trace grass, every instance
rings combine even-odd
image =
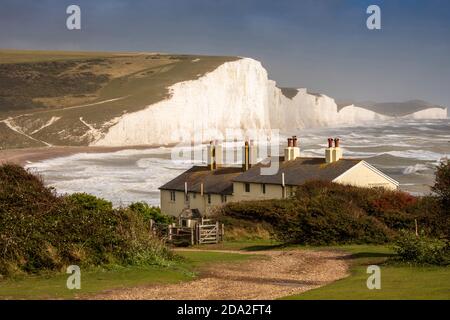
[[[349,260],[351,272],[350,276],[320,288],[308,291],[304,293],[283,298],[289,300],[373,300],[378,299],[389,300],[412,299],[450,299],[450,267],[426,266],[415,266],[395,264],[386,261],[395,255],[389,246],[375,245],[347,245],[327,247],[306,246],[300,245],[284,246],[280,243],[268,240],[247,240],[243,241],[231,241],[216,245],[201,247],[208,250],[216,249],[229,250],[241,250],[245,251],[306,249],[317,250],[341,250],[351,253]],[[369,275],[366,271],[368,265],[380,265],[381,271],[381,290],[367,290],[366,282]]]
[[[403,265],[386,263],[387,259],[394,255],[391,249],[385,246],[367,245],[352,245],[348,246],[331,247],[331,249],[337,249],[346,251],[352,253],[350,258],[351,268],[351,276],[337,281],[326,286],[297,295],[293,295],[285,298],[291,300],[338,300],[342,299],[347,300],[377,300],[426,299],[450,299],[450,267],[429,266],[431,267]],[[369,275],[366,272],[367,266],[372,264],[379,265],[381,269],[381,290],[369,290],[365,284]]]
[[[195,246],[193,247],[197,249],[208,250],[232,250],[253,251],[268,250],[273,249],[280,248],[281,243],[273,240],[265,239],[257,239],[253,240],[239,240],[227,241],[217,244],[205,245],[201,245]]]
[[[242,250],[242,251],[307,249],[322,250],[341,250],[351,253],[350,260],[350,276],[320,288],[308,291],[304,293],[283,298],[289,300],[326,300],[343,299],[347,300],[402,299],[450,299],[450,267],[423,267],[386,263],[386,260],[394,255],[390,247],[377,245],[351,245],[327,247],[293,246],[283,246],[279,243],[268,240],[244,240],[240,241],[231,241],[216,245],[200,246],[205,251],[181,251],[177,253],[185,259],[167,267],[156,266],[116,268],[110,270],[98,269],[82,272],[82,290],[68,290],[65,285],[68,275],[64,274],[50,275],[30,276],[0,281],[0,299],[72,299],[78,296],[86,296],[110,289],[164,283],[172,283],[192,280],[207,266],[217,263],[235,263],[256,257],[253,255],[243,255],[235,253],[212,252],[207,250]],[[379,265],[381,269],[381,290],[369,290],[366,286],[366,282],[369,275],[366,271],[367,266],[373,264]]]
[[[77,297],[82,297],[117,288],[123,288],[141,285],[172,283],[191,280],[195,278],[202,268],[215,263],[222,263],[242,261],[253,256],[229,253],[207,252],[193,252],[185,251],[178,254],[184,258],[182,261],[166,267],[160,266],[117,267],[110,269],[94,269],[87,271],[81,273],[81,290],[68,290],[66,287],[66,282],[69,275],[64,273],[33,276],[24,276],[0,281],[0,299],[73,299]]]
[[[178,82],[196,79],[208,72],[212,71],[225,62],[236,60],[237,57],[204,56],[139,53],[69,52],[46,51],[40,52],[0,50],[0,68],[4,71],[0,81],[0,120],[12,117],[14,125],[33,138],[57,145],[86,145],[90,143],[91,136],[86,135],[87,126],[80,119],[102,131],[107,130],[111,124],[110,120],[123,114],[125,110],[129,113],[139,111],[170,96],[168,87]],[[28,147],[30,143],[25,136],[10,133],[10,139],[3,143],[3,148]],[[43,128],[52,118],[59,119],[50,125]],[[36,81],[29,81],[30,77],[38,77]]]
[[[63,60],[84,59],[106,57],[112,56],[112,53],[104,52],[93,52],[85,51],[87,52],[67,51],[58,51],[24,50],[4,49],[0,49],[0,63],[4,64],[8,63],[33,63],[37,62],[58,61]]]

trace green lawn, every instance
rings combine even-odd
[[[0,299],[70,299],[111,289],[141,285],[186,281],[194,279],[203,267],[216,263],[239,262],[256,256],[206,251],[211,249],[254,251],[276,249],[288,250],[293,249],[315,249],[319,250],[330,249],[341,250],[353,253],[350,259],[351,267],[351,276],[320,288],[297,295],[290,296],[283,299],[424,299],[450,299],[450,267],[423,267],[401,266],[385,262],[393,254],[390,248],[385,246],[365,245],[359,245],[328,247],[291,246],[283,247],[278,243],[265,240],[241,241],[227,242],[219,245],[203,246],[205,251],[182,251],[178,253],[184,260],[167,267],[160,266],[115,268],[110,270],[98,269],[82,272],[81,280],[82,290],[67,290],[66,285],[67,274],[30,276],[0,281]],[[369,290],[366,286],[367,276],[366,269],[369,264],[375,264],[381,266],[381,290]]]
[[[361,300],[384,299],[388,300],[401,299],[450,299],[450,267],[423,267],[400,265],[389,263],[385,263],[386,259],[393,255],[392,251],[388,247],[369,245],[356,245],[352,246],[344,246],[334,247],[334,249],[338,249],[353,253],[351,259],[351,276],[320,288],[308,291],[302,294],[286,297],[285,299],[316,300],[331,299]],[[369,275],[366,272],[367,266],[372,264],[379,265],[381,269],[381,290],[369,290],[365,284]]]
[[[81,290],[68,290],[66,287],[67,274],[28,276],[0,281],[0,299],[70,299],[91,294],[98,293],[105,290],[151,284],[166,283],[172,283],[182,281],[186,281],[194,279],[203,266],[214,263],[222,263],[240,261],[254,256],[228,253],[206,252],[181,252],[178,254],[185,258],[184,261],[173,263],[173,265],[166,267],[159,266],[137,267],[117,267],[109,270],[101,269],[94,269],[87,271],[81,273]]]
[[[344,279],[337,281],[326,286],[297,295],[290,296],[283,299],[319,300],[324,299],[358,299],[362,300],[377,299],[450,299],[450,267],[423,267],[394,264],[385,260],[395,255],[389,246],[373,245],[350,245],[327,247],[304,246],[300,245],[284,246],[277,242],[266,240],[247,240],[245,241],[231,241],[216,245],[205,246],[201,248],[209,249],[242,250],[246,251],[302,249],[323,250],[329,249],[346,251],[352,254],[349,260],[351,267],[351,275]],[[366,282],[369,275],[366,272],[367,266],[372,264],[381,266],[381,290],[367,290]]]
[[[217,244],[199,245],[193,247],[197,249],[208,250],[232,250],[253,251],[279,249],[282,243],[273,240],[263,239],[258,239],[256,240],[241,240],[225,241],[221,243]]]

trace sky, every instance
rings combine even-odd
[[[251,57],[261,61],[269,73],[269,77],[283,87],[305,87],[314,92],[321,92],[337,99],[386,102],[422,99],[432,103],[450,107],[450,1],[446,0],[303,0],[94,0],[0,0],[0,48],[58,50],[135,51],[150,51],[215,55],[234,55]],[[81,30],[67,30],[66,25],[66,9],[71,3],[81,7]],[[366,25],[368,5],[377,4],[381,10],[381,30],[369,30]]]

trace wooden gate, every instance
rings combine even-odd
[[[168,230],[168,241],[177,244],[181,245],[182,244],[187,244],[194,245],[195,243],[194,229],[193,228],[185,227],[173,226],[171,225]]]
[[[223,225],[221,226],[217,220],[214,224],[212,219],[202,219],[200,224],[199,222],[196,227],[197,239],[197,244],[216,244],[222,241],[223,235]]]
[[[195,226],[187,227],[180,226],[174,223],[170,224],[157,224],[151,221],[151,229],[153,234],[171,243],[179,245],[212,244],[216,244],[223,241],[224,230],[224,226],[217,221],[210,219],[199,219],[195,224]]]

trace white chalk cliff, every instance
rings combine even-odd
[[[113,146],[122,145],[163,145],[198,139],[205,141],[224,133],[228,129],[278,129],[282,132],[311,127],[349,125],[369,121],[389,119],[390,117],[352,105],[342,108],[339,112],[335,100],[325,95],[309,94],[306,89],[301,89],[291,98],[286,97],[273,81],[268,79],[268,73],[258,61],[248,58],[244,58],[231,62],[227,62],[196,80],[181,82],[170,87],[171,96],[167,99],[151,105],[140,111],[123,115],[100,137],[90,144],[95,145]],[[445,109],[434,108],[417,112],[408,116],[414,118],[447,118],[447,113]]]

